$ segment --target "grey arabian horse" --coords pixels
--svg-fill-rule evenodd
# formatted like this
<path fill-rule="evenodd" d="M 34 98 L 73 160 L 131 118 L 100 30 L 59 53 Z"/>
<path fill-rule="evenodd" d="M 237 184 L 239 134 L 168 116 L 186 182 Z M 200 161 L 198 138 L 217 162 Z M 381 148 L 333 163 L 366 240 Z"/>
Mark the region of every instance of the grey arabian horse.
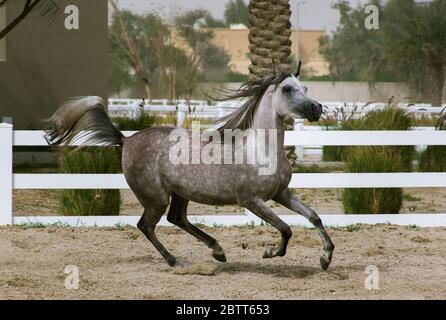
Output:
<path fill-rule="evenodd" d="M 143 130 L 130 137 L 125 137 L 112 123 L 107 114 L 102 99 L 97 97 L 74 98 L 65 103 L 49 120 L 50 128 L 47 132 L 46 139 L 50 145 L 68 144 L 83 135 L 85 140 L 111 146 L 118 145 L 122 146 L 122 166 L 126 181 L 144 208 L 144 212 L 137 226 L 158 250 L 170 266 L 180 265 L 177 261 L 157 238 L 155 228 L 169 205 L 167 220 L 194 236 L 212 249 L 212 254 L 215 259 L 222 262 L 226 261 L 225 253 L 216 240 L 189 222 L 187 218 L 187 207 L 189 201 L 210 205 L 222 205 L 237 204 L 248 209 L 259 217 L 279 230 L 281 234 L 281 240 L 279 246 L 267 248 L 263 257 L 268 258 L 285 255 L 288 242 L 292 234 L 291 228 L 279 218 L 265 202 L 271 199 L 306 218 L 313 224 L 323 241 L 324 252 L 320 259 L 321 268 L 326 270 L 331 262 L 334 246 L 316 212 L 303 203 L 298 198 L 288 187 L 292 174 L 292 169 L 284 153 L 284 117 L 305 118 L 311 121 L 317 121 L 322 113 L 322 105 L 306 96 L 307 88 L 299 81 L 297 76 L 275 69 L 272 74 L 260 80 L 249 80 L 239 90 L 228 93 L 223 99 L 246 98 L 241 106 L 233 113 L 217 121 L 218 133 L 227 129 L 252 130 L 272 130 L 276 131 L 277 157 L 277 167 L 271 175 L 259 175 L 260 164 L 206 164 L 201 162 L 197 164 L 174 164 L 169 159 L 169 151 L 173 144 L 169 137 L 175 127 L 156 127 Z M 204 145 L 213 141 L 200 142 Z"/>

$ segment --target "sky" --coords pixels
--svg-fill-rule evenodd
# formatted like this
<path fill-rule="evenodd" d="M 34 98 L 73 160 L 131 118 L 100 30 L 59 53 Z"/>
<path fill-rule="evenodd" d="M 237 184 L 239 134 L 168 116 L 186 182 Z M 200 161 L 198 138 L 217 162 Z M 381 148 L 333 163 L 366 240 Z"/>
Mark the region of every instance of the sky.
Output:
<path fill-rule="evenodd" d="M 225 6 L 228 0 L 118 0 L 119 6 L 139 13 L 151 10 L 155 10 L 159 11 L 161 15 L 167 19 L 177 13 L 193 9 L 205 9 L 211 12 L 214 17 L 219 19 L 223 18 Z M 337 10 L 332 9 L 332 5 L 339 0 L 290 0 L 293 13 L 292 19 L 293 29 L 298 25 L 302 29 L 323 29 L 327 31 L 334 31 L 338 23 L 339 17 Z M 360 3 L 364 3 L 366 0 L 348 0 L 353 7 Z M 297 14 L 297 7 L 301 8 L 298 16 Z M 250 1 L 245 0 L 246 4 Z"/>

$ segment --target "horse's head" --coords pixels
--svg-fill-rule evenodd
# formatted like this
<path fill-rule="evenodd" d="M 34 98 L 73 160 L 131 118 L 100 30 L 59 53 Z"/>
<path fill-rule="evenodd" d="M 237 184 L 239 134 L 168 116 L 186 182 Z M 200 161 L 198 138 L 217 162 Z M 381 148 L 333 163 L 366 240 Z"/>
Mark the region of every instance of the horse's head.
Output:
<path fill-rule="evenodd" d="M 323 112 L 322 105 L 315 100 L 307 96 L 308 89 L 299 79 L 299 70 L 295 75 L 291 75 L 284 79 L 279 85 L 274 88 L 273 97 L 273 104 L 276 108 L 276 112 L 280 115 L 300 119 L 307 118 L 311 123 L 319 120 Z M 299 68 L 300 70 L 300 63 Z"/>

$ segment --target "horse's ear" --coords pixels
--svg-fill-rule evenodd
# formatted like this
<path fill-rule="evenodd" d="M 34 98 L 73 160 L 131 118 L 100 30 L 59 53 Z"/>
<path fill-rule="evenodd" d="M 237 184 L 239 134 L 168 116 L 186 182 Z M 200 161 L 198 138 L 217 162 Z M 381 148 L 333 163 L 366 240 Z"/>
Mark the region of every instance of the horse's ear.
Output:
<path fill-rule="evenodd" d="M 278 74 L 278 70 L 279 72 L 277 65 L 277 61 L 274 57 L 272 60 L 272 66 L 273 72 L 274 74 Z"/>
<path fill-rule="evenodd" d="M 302 62 L 299 60 L 298 66 L 297 69 L 295 76 L 297 77 L 300 76 L 301 66 Z"/>

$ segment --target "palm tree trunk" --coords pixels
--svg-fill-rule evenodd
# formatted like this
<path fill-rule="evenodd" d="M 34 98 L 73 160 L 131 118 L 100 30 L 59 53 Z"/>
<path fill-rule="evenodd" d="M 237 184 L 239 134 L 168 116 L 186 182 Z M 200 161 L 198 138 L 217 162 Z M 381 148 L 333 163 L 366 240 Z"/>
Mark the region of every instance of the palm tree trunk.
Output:
<path fill-rule="evenodd" d="M 281 69 L 289 69 L 292 61 L 291 56 L 291 42 L 290 38 L 291 32 L 291 24 L 290 20 L 291 14 L 289 0 L 273 0 L 269 1 L 261 0 L 251 0 L 249 5 L 250 21 L 250 34 L 249 32 L 251 66 L 249 68 L 251 77 L 256 78 L 262 77 L 271 72 L 272 68 L 272 59 L 277 60 Z"/>
<path fill-rule="evenodd" d="M 432 94 L 432 98 L 430 99 L 432 104 L 432 106 L 438 106 L 440 107 L 442 105 L 443 91 L 445 83 L 446 72 L 446 68 L 444 68 L 442 64 L 440 64 L 435 68 L 433 69 Z"/>

